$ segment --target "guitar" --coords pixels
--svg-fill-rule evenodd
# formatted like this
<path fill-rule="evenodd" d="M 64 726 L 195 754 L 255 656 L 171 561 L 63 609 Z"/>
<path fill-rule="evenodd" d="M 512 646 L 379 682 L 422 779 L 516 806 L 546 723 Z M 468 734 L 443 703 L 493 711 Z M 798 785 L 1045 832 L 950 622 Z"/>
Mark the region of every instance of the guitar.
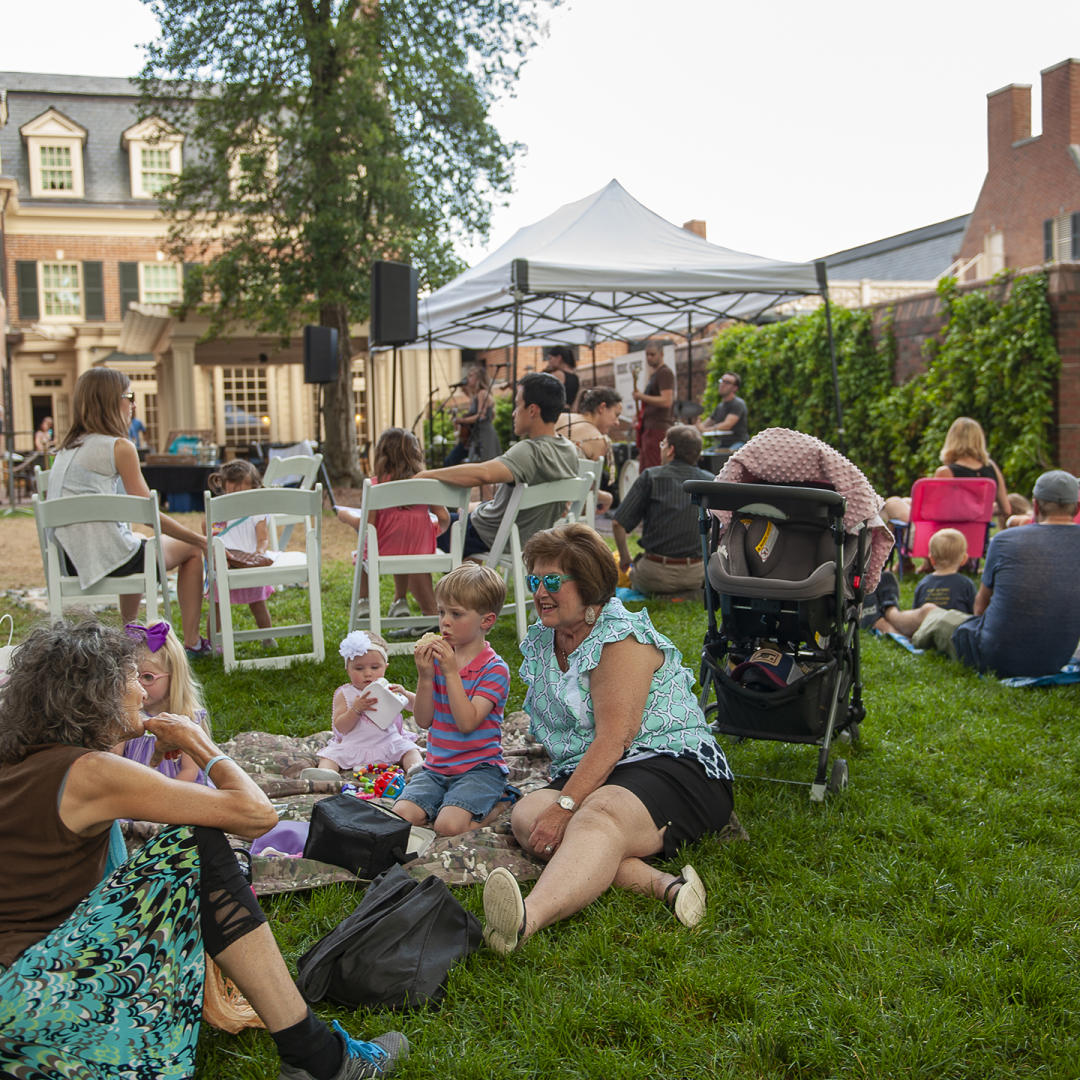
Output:
<path fill-rule="evenodd" d="M 463 421 L 460 417 L 463 413 L 459 410 L 453 410 L 452 415 L 452 421 L 458 441 L 462 446 L 468 446 L 470 442 L 475 421 Z M 465 413 L 467 416 L 467 409 Z"/>

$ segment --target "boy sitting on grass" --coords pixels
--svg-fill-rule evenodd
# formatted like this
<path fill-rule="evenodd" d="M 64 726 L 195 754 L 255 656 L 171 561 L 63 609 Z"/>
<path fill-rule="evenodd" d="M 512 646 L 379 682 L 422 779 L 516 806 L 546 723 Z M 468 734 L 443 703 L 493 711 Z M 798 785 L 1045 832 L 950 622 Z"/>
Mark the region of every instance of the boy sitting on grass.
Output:
<path fill-rule="evenodd" d="M 440 836 L 456 835 L 483 825 L 504 794 L 508 770 L 501 753 L 501 723 L 509 689 L 509 668 L 485 640 L 505 601 L 506 585 L 495 570 L 471 562 L 462 564 L 441 578 L 434 588 L 441 635 L 424 635 L 413 648 L 419 680 L 412 709 L 418 726 L 429 730 L 424 767 L 409 779 L 393 810 L 416 826 L 431 823 Z"/>
<path fill-rule="evenodd" d="M 966 538 L 959 530 L 948 528 L 939 531 L 932 536 L 929 542 L 929 559 L 934 571 L 920 582 L 915 590 L 914 601 L 917 608 L 927 601 L 943 608 L 972 614 L 976 591 L 973 581 L 958 571 L 968 560 Z"/>

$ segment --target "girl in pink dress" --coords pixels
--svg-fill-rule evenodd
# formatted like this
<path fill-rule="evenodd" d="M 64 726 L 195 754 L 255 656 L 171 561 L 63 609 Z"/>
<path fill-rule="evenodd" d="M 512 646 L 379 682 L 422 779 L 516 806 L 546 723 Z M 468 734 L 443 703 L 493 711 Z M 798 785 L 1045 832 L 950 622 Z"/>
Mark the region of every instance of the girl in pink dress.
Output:
<path fill-rule="evenodd" d="M 436 537 L 450 526 L 449 515 L 445 507 L 420 505 L 389 508 L 373 513 L 380 555 L 432 554 L 436 551 Z M 373 483 L 410 479 L 426 467 L 420 442 L 412 432 L 402 428 L 390 427 L 381 434 L 375 449 Z M 424 615 L 437 615 L 431 573 L 394 574 L 394 598 L 387 613 L 389 617 L 410 615 L 407 595 L 411 593 Z M 360 513 L 354 509 L 338 507 L 338 518 L 355 529 L 359 529 Z M 361 594 L 367 596 L 366 572 L 361 580 Z M 366 615 L 367 599 L 360 602 L 361 616 Z"/>
<path fill-rule="evenodd" d="M 268 514 L 225 522 L 211 522 L 212 536 L 221 536 L 226 547 L 265 555 L 269 542 Z M 230 494 L 238 491 L 255 490 L 262 487 L 261 477 L 256 467 L 246 460 L 239 459 L 226 463 L 216 472 L 209 476 L 207 481 L 213 495 Z M 229 604 L 248 604 L 258 628 L 269 628 L 272 624 L 266 601 L 274 591 L 273 586 L 266 585 L 230 589 Z M 208 616 L 207 636 L 211 637 L 210 619 L 220 626 L 219 601 L 215 587 L 211 610 Z M 263 643 L 271 647 L 274 643 L 274 639 L 266 638 Z"/>
<path fill-rule="evenodd" d="M 358 630 L 347 634 L 338 649 L 344 660 L 349 680 L 335 691 L 332 708 L 333 737 L 318 757 L 318 769 L 305 769 L 300 775 L 304 779 L 337 778 L 338 770 L 359 768 L 376 763 L 399 764 L 406 773 L 422 764 L 422 756 L 416 746 L 416 736 L 404 730 L 400 710 L 388 727 L 379 726 L 369 714 L 379 702 L 379 698 L 371 688 L 376 682 L 396 697 L 402 707 L 411 707 L 416 697 L 397 684 L 389 684 L 385 678 L 388 662 L 387 644 L 379 635 Z"/>

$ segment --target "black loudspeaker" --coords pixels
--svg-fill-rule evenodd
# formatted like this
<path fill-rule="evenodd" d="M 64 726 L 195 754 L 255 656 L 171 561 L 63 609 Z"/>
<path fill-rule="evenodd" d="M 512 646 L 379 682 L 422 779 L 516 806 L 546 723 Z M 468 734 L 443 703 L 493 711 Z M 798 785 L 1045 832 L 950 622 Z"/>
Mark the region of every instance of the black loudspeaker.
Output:
<path fill-rule="evenodd" d="M 310 325 L 304 327 L 304 383 L 330 383 L 336 381 L 338 370 L 338 329 L 326 327 Z"/>
<path fill-rule="evenodd" d="M 381 260 L 374 262 L 372 269 L 371 324 L 371 344 L 376 346 L 405 344 L 416 340 L 418 335 L 417 299 L 418 285 L 418 275 L 416 270 L 407 264 Z"/>

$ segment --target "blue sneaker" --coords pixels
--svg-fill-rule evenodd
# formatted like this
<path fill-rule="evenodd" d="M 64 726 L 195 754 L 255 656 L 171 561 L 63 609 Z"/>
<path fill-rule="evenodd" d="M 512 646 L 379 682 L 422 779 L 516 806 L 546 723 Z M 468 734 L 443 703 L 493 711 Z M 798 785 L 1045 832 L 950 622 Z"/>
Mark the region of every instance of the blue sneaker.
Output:
<path fill-rule="evenodd" d="M 388 1032 L 369 1042 L 353 1039 L 335 1020 L 332 1026 L 343 1045 L 343 1062 L 332 1080 L 365 1080 L 387 1076 L 393 1071 L 398 1061 L 407 1058 L 410 1044 L 404 1034 L 394 1031 Z M 310 1072 L 283 1063 L 277 1080 L 314 1080 Z"/>

